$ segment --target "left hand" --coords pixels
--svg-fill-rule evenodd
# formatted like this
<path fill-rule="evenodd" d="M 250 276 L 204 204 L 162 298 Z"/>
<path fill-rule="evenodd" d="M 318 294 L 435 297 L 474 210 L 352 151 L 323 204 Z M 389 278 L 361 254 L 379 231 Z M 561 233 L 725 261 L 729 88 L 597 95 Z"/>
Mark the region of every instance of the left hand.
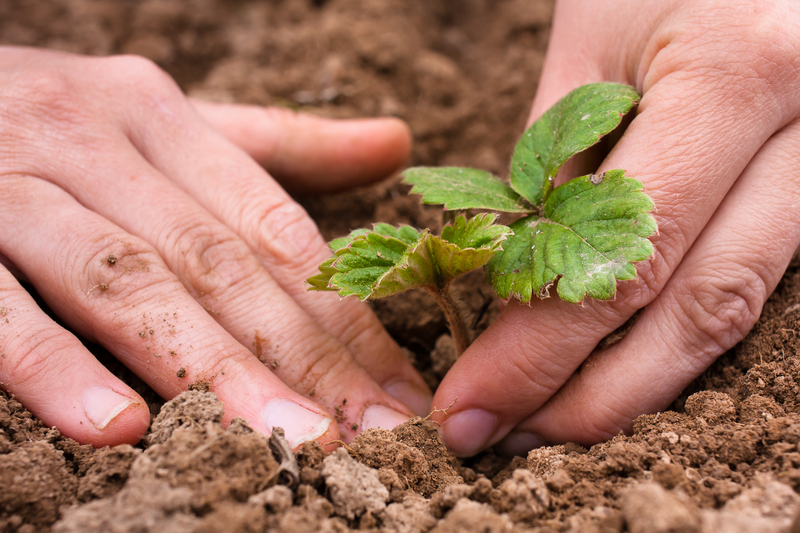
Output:
<path fill-rule="evenodd" d="M 676 2 L 629 0 L 560 0 L 557 4 L 551 42 L 532 114 L 536 118 L 573 88 L 590 82 L 613 81 L 634 85 L 643 95 L 636 117 L 598 170 L 621 168 L 641 182 L 655 202 L 660 234 L 654 238 L 655 257 L 637 265 L 638 281 L 620 283 L 615 301 L 587 301 L 580 307 L 553 298 L 526 306 L 511 302 L 498 320 L 467 350 L 445 378 L 434 397 L 434 406 L 441 408 L 459 398 L 442 425 L 446 442 L 457 454 L 468 456 L 497 443 L 502 451 L 519 454 L 542 445 L 569 441 L 592 444 L 631 430 L 635 417 L 664 409 L 695 378 L 753 327 L 769 294 L 774 290 L 800 241 L 800 12 L 795 1 L 691 0 Z M 644 310 L 623 341 L 601 352 L 592 354 L 599 341 L 626 322 L 639 308 Z"/>

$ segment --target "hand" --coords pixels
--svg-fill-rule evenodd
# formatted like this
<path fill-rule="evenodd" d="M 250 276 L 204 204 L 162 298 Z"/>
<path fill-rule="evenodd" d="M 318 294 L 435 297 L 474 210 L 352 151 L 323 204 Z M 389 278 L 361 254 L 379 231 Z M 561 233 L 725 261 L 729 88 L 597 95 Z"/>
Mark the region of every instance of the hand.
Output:
<path fill-rule="evenodd" d="M 225 405 L 225 422 L 239 415 L 263 433 L 281 425 L 293 447 L 316 437 L 325 443 L 373 426 L 392 427 L 417 412 L 427 413 L 431 393 L 366 305 L 329 294 L 308 294 L 303 282 L 330 253 L 311 219 L 246 152 L 295 192 L 330 191 L 374 180 L 397 168 L 407 157 L 410 141 L 406 125 L 393 119 L 334 122 L 274 109 L 189 102 L 167 75 L 142 57 L 93 58 L 21 48 L 0 48 L 0 256 L 17 275 L 26 277 L 71 330 L 109 350 L 164 398 L 172 398 L 197 380 L 206 380 Z M 99 446 L 139 441 L 150 421 L 146 404 L 132 389 L 113 376 L 67 331 L 48 318 L 0 263 L 0 382 L 40 419 L 78 441 Z"/>
<path fill-rule="evenodd" d="M 445 440 L 457 453 L 465 456 L 499 443 L 499 450 L 520 454 L 538 446 L 569 441 L 592 444 L 631 430 L 634 417 L 663 409 L 718 356 L 736 344 L 756 322 L 766 298 L 774 290 L 800 241 L 800 92 L 800 11 L 793 1 L 695 0 L 680 2 L 559 0 L 549 49 L 531 118 L 537 117 L 573 88 L 591 82 L 612 81 L 632 84 L 644 95 L 635 118 L 599 169 L 623 168 L 642 183 L 654 200 L 660 230 L 651 260 L 637 265 L 639 280 L 620 284 L 614 302 L 587 301 L 580 307 L 554 299 L 533 302 L 530 307 L 513 302 L 452 368 L 435 395 L 434 406 L 441 408 L 459 398 L 443 425 Z M 594 351 L 599 341 L 626 322 L 639 308 L 643 310 L 623 341 L 600 352 Z"/>

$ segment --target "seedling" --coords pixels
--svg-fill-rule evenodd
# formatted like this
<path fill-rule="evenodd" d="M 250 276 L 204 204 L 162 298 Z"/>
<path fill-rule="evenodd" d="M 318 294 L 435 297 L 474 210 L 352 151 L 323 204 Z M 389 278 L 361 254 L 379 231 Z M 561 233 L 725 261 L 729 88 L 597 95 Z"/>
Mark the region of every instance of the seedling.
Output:
<path fill-rule="evenodd" d="M 469 346 L 471 334 L 450 290 L 452 279 L 484 265 L 487 280 L 501 297 L 529 303 L 532 297 L 548 298 L 555 284 L 557 293 L 565 302 L 580 303 L 587 297 L 605 300 L 615 297 L 617 281 L 636 278 L 634 263 L 648 259 L 654 251 L 649 239 L 657 230 L 652 201 L 643 191 L 643 185 L 620 169 L 575 178 L 560 186 L 552 186 L 559 170 L 567 160 L 597 143 L 601 137 L 614 130 L 639 101 L 639 94 L 630 86 L 600 82 L 575 89 L 550 109 L 524 133 L 512 156 L 509 184 L 483 170 L 451 167 L 418 167 L 405 170 L 403 177 L 425 204 L 439 204 L 451 211 L 478 210 L 521 214 L 520 218 L 508 226 L 497 224 L 497 214 L 481 213 L 469 219 L 461 213 L 436 236 L 429 231 L 378 223 L 370 230 L 362 228 L 329 243 L 335 255 L 320 265 L 320 273 L 308 280 L 311 290 L 337 291 L 341 297 L 353 295 L 362 300 L 382 298 L 417 287 L 428 289 L 445 312 L 459 355 Z"/>

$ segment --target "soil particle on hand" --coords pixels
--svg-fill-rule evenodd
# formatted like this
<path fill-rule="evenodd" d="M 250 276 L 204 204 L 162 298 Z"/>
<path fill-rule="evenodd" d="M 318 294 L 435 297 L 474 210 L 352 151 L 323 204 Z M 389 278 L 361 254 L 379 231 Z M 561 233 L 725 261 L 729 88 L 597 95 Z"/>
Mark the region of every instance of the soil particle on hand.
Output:
<path fill-rule="evenodd" d="M 190 383 L 187 387 L 189 391 L 196 391 L 200 392 L 207 393 L 211 392 L 211 384 L 209 380 L 203 379 L 198 379 L 196 382 Z M 221 372 L 224 374 L 224 371 Z"/>
<path fill-rule="evenodd" d="M 322 471 L 336 514 L 352 521 L 368 512 L 374 514 L 382 513 L 389 498 L 389 493 L 378 477 L 377 471 L 354 460 L 345 449 L 340 448 L 324 459 Z"/>

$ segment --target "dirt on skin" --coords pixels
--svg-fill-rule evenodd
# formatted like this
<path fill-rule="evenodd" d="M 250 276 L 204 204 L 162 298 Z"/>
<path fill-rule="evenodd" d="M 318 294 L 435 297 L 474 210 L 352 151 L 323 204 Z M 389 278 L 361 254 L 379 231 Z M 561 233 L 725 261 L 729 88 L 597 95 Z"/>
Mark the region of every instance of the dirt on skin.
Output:
<path fill-rule="evenodd" d="M 220 424 L 222 408 L 204 381 L 164 406 L 144 385 L 113 362 L 107 364 L 149 400 L 155 420 L 142 444 L 96 450 L 76 443 L 40 423 L 14 399 L 0 392 L 0 531 L 340 532 L 358 530 L 406 533 L 429 532 L 799 532 L 800 523 L 800 263 L 794 263 L 767 304 L 759 322 L 747 338 L 693 383 L 668 412 L 638 418 L 633 433 L 589 449 L 573 444 L 543 448 L 512 460 L 487 452 L 464 463 L 446 451 L 433 423 L 416 419 L 391 431 L 369 430 L 356 437 L 350 447 L 325 456 L 318 444 L 308 443 L 288 458 L 240 419 L 224 430 Z M 336 117 L 395 115 L 408 121 L 416 138 L 411 164 L 453 164 L 479 167 L 503 175 L 513 145 L 524 125 L 542 65 L 552 11 L 552 0 L 276 0 L 272 1 L 176 0 L 81 0 L 41 1 L 6 0 L 0 3 L 0 43 L 45 47 L 87 54 L 137 53 L 149 57 L 167 70 L 190 95 L 220 100 L 284 106 Z M 329 239 L 378 220 L 438 228 L 442 220 L 439 209 L 421 206 L 395 178 L 371 188 L 327 197 L 299 198 Z M 410 293 L 375 304 L 377 313 L 433 387 L 455 360 L 442 315 L 424 293 Z M 478 272 L 464 279 L 463 303 L 478 331 L 486 327 L 498 311 L 491 292 Z"/>

